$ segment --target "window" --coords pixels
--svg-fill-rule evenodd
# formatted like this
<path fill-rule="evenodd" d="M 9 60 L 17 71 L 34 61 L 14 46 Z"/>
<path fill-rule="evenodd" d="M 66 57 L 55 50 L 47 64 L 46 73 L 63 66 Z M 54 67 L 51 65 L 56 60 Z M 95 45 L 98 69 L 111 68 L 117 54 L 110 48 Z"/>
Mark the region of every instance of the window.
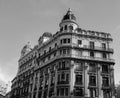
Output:
<path fill-rule="evenodd" d="M 48 60 L 50 60 L 51 56 L 50 54 L 48 57 Z"/>
<path fill-rule="evenodd" d="M 96 86 L 96 76 L 89 76 L 89 85 L 92 86 Z"/>
<path fill-rule="evenodd" d="M 68 88 L 57 88 L 57 96 L 68 96 Z"/>
<path fill-rule="evenodd" d="M 67 26 L 66 24 L 64 29 L 67 30 Z"/>
<path fill-rule="evenodd" d="M 78 71 L 82 71 L 83 69 L 83 63 L 81 62 L 76 62 L 76 69 L 74 70 Z"/>
<path fill-rule="evenodd" d="M 94 42 L 90 41 L 90 48 L 93 49 L 94 49 Z"/>
<path fill-rule="evenodd" d="M 70 43 L 70 39 L 68 39 L 68 43 Z"/>
<path fill-rule="evenodd" d="M 65 78 L 65 73 L 62 73 L 61 76 L 61 80 L 63 80 L 64 82 Z"/>
<path fill-rule="evenodd" d="M 106 49 L 106 44 L 104 43 L 102 43 L 102 49 Z"/>
<path fill-rule="evenodd" d="M 89 67 L 89 71 L 92 72 L 96 72 L 96 67 L 95 63 L 90 63 Z"/>
<path fill-rule="evenodd" d="M 70 32 L 71 31 L 73 30 L 73 26 L 71 24 L 69 27 Z"/>
<path fill-rule="evenodd" d="M 67 43 L 67 39 L 63 39 L 63 43 Z"/>
<path fill-rule="evenodd" d="M 55 75 L 53 73 L 51 76 L 51 87 L 54 83 Z"/>
<path fill-rule="evenodd" d="M 61 45 L 62 43 L 62 38 L 61 40 Z"/>
<path fill-rule="evenodd" d="M 102 53 L 102 57 L 104 58 L 108 58 L 107 57 L 106 53 Z"/>
<path fill-rule="evenodd" d="M 88 90 L 90 90 L 90 97 L 92 98 L 97 97 L 97 93 L 95 88 L 94 90 L 93 88 Z"/>
<path fill-rule="evenodd" d="M 63 31 L 63 27 L 62 28 L 61 26 L 60 31 Z"/>
<path fill-rule="evenodd" d="M 54 56 L 56 56 L 56 52 L 55 51 Z"/>
<path fill-rule="evenodd" d="M 57 47 L 57 43 L 55 43 L 55 47 Z"/>
<path fill-rule="evenodd" d="M 58 74 L 58 82 L 60 82 L 60 74 Z"/>
<path fill-rule="evenodd" d="M 54 95 L 54 88 L 50 88 L 49 94 L 49 98 L 50 97 Z M 39 97 L 38 96 L 38 98 L 39 98 Z"/>
<path fill-rule="evenodd" d="M 51 51 L 51 47 L 49 47 L 49 53 Z"/>
<path fill-rule="evenodd" d="M 83 96 L 83 88 L 77 87 L 76 86 L 74 93 L 75 96 Z"/>
<path fill-rule="evenodd" d="M 103 77 L 103 86 L 109 86 L 109 77 Z"/>
<path fill-rule="evenodd" d="M 111 96 L 110 91 L 110 90 L 103 90 L 103 98 L 110 98 L 110 94 Z"/>
<path fill-rule="evenodd" d="M 81 45 L 82 43 L 82 41 L 80 40 L 78 40 L 78 45 Z"/>
<path fill-rule="evenodd" d="M 76 75 L 76 82 L 75 83 L 79 85 L 80 84 L 82 84 L 82 75 Z"/>
<path fill-rule="evenodd" d="M 44 54 L 46 54 L 46 50 L 44 50 Z"/>
<path fill-rule="evenodd" d="M 60 94 L 60 90 L 61 89 L 57 88 L 57 96 L 61 95 Z"/>
<path fill-rule="evenodd" d="M 66 65 L 65 61 L 62 61 L 62 69 L 65 69 L 65 65 Z"/>
<path fill-rule="evenodd" d="M 108 73 L 109 71 L 109 65 L 102 65 L 102 72 L 104 73 Z"/>
<path fill-rule="evenodd" d="M 42 92 L 40 91 L 38 95 L 38 98 L 41 98 L 42 96 Z"/>
<path fill-rule="evenodd" d="M 94 57 L 94 52 L 92 51 L 90 51 L 90 57 Z"/>
<path fill-rule="evenodd" d="M 66 81 L 70 82 L 69 81 L 69 74 L 66 74 Z"/>
<path fill-rule="evenodd" d="M 66 49 L 63 49 L 63 54 L 67 54 L 67 53 Z"/>
<path fill-rule="evenodd" d="M 68 96 L 68 88 L 65 88 L 65 96 Z"/>

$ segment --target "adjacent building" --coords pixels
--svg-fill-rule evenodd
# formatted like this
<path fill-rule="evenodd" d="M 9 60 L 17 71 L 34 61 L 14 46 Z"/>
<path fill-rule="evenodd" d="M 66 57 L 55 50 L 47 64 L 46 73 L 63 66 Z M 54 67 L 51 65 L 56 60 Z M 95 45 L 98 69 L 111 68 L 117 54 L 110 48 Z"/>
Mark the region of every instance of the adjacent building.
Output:
<path fill-rule="evenodd" d="M 21 52 L 21 56 L 18 62 L 19 63 L 19 67 L 18 72 L 15 78 L 13 79 L 12 84 L 12 88 L 11 92 L 12 98 L 113 98 L 115 97 L 114 88 L 114 65 L 115 63 L 113 57 L 112 58 L 113 53 L 113 49 L 111 48 L 111 44 L 113 40 L 110 34 L 108 33 L 94 31 L 86 30 L 81 29 L 76 21 L 76 17 L 75 16 L 70 9 L 69 9 L 65 15 L 63 17 L 59 25 L 60 29 L 59 31 L 54 34 L 52 34 L 48 32 L 43 33 L 43 35 L 39 38 L 38 43 L 33 49 L 31 48 L 30 47 L 29 43 L 23 47 L 22 51 Z"/>

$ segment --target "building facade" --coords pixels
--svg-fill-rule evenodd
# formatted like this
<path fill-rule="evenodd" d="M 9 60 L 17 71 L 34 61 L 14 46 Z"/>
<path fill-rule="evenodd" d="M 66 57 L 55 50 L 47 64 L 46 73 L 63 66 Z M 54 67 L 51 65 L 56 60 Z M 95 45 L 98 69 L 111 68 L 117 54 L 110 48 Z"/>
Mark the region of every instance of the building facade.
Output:
<path fill-rule="evenodd" d="M 19 61 L 19 67 L 18 72 L 15 78 L 13 79 L 12 84 L 12 98 L 114 98 L 115 94 L 114 93 L 114 65 L 115 63 L 113 58 L 112 57 L 113 53 L 113 49 L 111 47 L 112 39 L 110 34 L 108 33 L 92 31 L 88 30 L 84 30 L 80 28 L 76 21 L 76 18 L 70 9 L 69 9 L 65 15 L 64 16 L 59 25 L 60 29 L 57 33 L 52 35 L 52 34 L 48 32 L 43 33 L 43 35 L 39 38 L 38 43 L 33 49 L 31 49 L 29 44 L 23 47 L 22 51 L 21 52 L 21 57 Z"/>

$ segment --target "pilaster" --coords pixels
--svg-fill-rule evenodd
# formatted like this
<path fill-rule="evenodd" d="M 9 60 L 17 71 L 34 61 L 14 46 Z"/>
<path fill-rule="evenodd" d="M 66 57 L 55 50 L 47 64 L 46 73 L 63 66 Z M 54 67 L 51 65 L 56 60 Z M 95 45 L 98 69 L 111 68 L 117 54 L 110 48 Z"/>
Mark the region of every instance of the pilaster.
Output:
<path fill-rule="evenodd" d="M 84 88 L 85 97 L 89 97 L 90 96 L 88 87 L 89 85 L 89 79 L 88 70 L 89 66 L 87 62 L 85 62 L 84 69 L 84 86 L 85 90 Z"/>

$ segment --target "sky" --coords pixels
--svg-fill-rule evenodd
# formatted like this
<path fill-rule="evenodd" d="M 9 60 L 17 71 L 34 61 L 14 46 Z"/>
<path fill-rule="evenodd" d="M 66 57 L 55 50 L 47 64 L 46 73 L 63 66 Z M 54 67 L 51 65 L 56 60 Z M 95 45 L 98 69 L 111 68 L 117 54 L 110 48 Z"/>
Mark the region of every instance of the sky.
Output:
<path fill-rule="evenodd" d="M 120 28 L 120 0 L 0 0 L 0 80 L 4 81 L 6 84 L 14 78 L 17 72 L 18 68 L 18 61 L 20 57 L 20 54 L 21 50 L 26 43 L 30 41 L 31 45 L 33 46 L 37 44 L 38 42 L 39 37 L 45 32 L 50 32 L 54 34 L 55 33 L 59 30 L 59 24 L 63 16 L 67 12 L 68 8 L 71 8 L 77 19 L 77 23 L 78 23 L 80 28 L 88 30 L 92 30 L 106 32 L 111 34 L 113 38 L 113 42 L 112 46 L 114 50 L 114 55 L 115 63 L 116 63 L 114 67 L 115 69 L 115 84 L 118 84 L 120 80 L 120 59 L 119 61 L 120 55 L 120 50 L 119 52 L 120 46 L 120 40 L 119 36 Z"/>

